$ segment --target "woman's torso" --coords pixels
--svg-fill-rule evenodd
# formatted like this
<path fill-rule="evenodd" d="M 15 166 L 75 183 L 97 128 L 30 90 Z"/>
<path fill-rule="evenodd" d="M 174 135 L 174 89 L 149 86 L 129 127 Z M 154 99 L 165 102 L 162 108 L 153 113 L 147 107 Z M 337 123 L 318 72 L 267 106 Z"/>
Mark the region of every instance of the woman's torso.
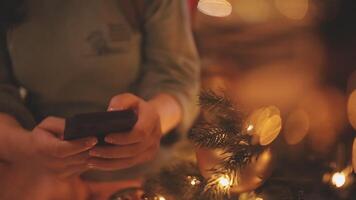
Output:
<path fill-rule="evenodd" d="M 15 78 L 20 84 L 29 91 L 31 102 L 31 108 L 38 119 L 51 115 L 64 117 L 83 112 L 99 111 L 105 109 L 111 97 L 117 94 L 129 91 L 134 85 L 140 74 L 140 60 L 141 38 L 140 34 L 132 29 L 125 19 L 118 6 L 118 1 L 114 0 L 99 1 L 95 0 L 29 0 L 28 15 L 24 22 L 8 32 L 8 47 L 12 63 L 12 67 Z"/>

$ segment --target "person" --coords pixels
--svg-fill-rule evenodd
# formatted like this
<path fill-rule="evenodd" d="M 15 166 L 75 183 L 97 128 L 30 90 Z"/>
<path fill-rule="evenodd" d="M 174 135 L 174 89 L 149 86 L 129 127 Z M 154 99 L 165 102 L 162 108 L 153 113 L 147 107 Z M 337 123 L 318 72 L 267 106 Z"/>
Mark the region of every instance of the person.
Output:
<path fill-rule="evenodd" d="M 61 199 L 56 181 L 63 185 L 68 180 L 80 181 L 77 177 L 84 172 L 90 177 L 105 181 L 101 176 L 114 177 L 116 171 L 134 167 L 155 159 L 160 147 L 160 138 L 172 130 L 182 133 L 186 132 L 192 124 L 198 112 L 196 101 L 199 88 L 199 61 L 190 28 L 186 1 L 166 0 L 144 1 L 144 12 L 139 13 L 141 21 L 137 29 L 131 26 L 124 12 L 128 9 L 125 5 L 139 1 L 111 0 L 106 1 L 56 0 L 8 0 L 1 2 L 0 22 L 1 26 L 0 45 L 0 171 L 2 178 L 0 182 L 0 199 Z M 79 113 L 119 110 L 135 109 L 139 119 L 130 133 L 111 133 L 104 139 L 111 146 L 97 146 L 97 139 L 92 137 L 69 141 L 60 140 L 64 130 L 66 118 Z M 42 187 L 36 192 L 26 186 L 36 186 L 36 180 L 48 180 L 55 187 L 56 197 Z M 67 185 L 66 190 L 74 189 Z M 26 185 L 25 180 L 31 181 Z M 73 199 L 80 199 L 74 195 Z"/>

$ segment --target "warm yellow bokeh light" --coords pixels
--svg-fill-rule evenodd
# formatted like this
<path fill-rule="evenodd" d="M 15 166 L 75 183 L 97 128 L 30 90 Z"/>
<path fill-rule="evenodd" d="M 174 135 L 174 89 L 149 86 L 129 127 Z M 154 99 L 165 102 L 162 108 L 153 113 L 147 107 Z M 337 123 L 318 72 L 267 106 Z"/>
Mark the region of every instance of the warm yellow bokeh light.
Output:
<path fill-rule="evenodd" d="M 219 186 L 223 188 L 227 188 L 231 186 L 232 185 L 231 182 L 230 178 L 226 175 L 224 176 L 222 176 L 218 178 L 218 182 Z"/>
<path fill-rule="evenodd" d="M 300 20 L 304 18 L 306 15 L 309 8 L 309 0 L 275 0 L 275 4 L 277 9 L 285 16 L 290 19 L 296 20 Z"/>
<path fill-rule="evenodd" d="M 356 128 L 356 90 L 354 90 L 350 95 L 348 100 L 347 109 L 348 118 L 350 123 L 353 127 L 355 130 Z"/>
<path fill-rule="evenodd" d="M 225 17 L 231 14 L 232 10 L 232 6 L 231 5 L 228 1 L 224 0 L 200 0 L 198 4 L 198 10 L 207 15 L 208 15 L 216 17 Z"/>
<path fill-rule="evenodd" d="M 261 126 L 259 137 L 260 136 L 259 140 L 260 144 L 260 145 L 265 146 L 271 144 L 278 136 L 280 132 L 282 127 L 281 128 L 282 121 L 281 117 L 278 115 L 276 115 L 271 117 L 265 121 L 263 126 Z"/>
<path fill-rule="evenodd" d="M 259 23 L 264 22 L 269 20 L 271 15 L 272 9 L 271 5 L 266 1 L 264 0 L 235 0 L 233 4 L 233 9 L 235 14 L 236 13 L 242 21 L 244 21 L 248 23 Z"/>
<path fill-rule="evenodd" d="M 200 182 L 197 178 L 193 177 L 192 177 L 190 181 L 190 184 L 193 186 L 201 184 L 200 183 Z"/>
<path fill-rule="evenodd" d="M 250 124 L 247 128 L 247 131 L 250 132 L 254 129 L 254 126 Z"/>
<path fill-rule="evenodd" d="M 305 110 L 310 122 L 307 140 L 309 144 L 313 151 L 321 153 L 325 153 L 329 152 L 332 147 L 338 139 L 337 139 L 342 132 L 343 128 L 346 124 L 346 110 L 345 99 L 343 95 L 339 90 L 332 88 L 322 88 L 306 94 L 304 95 L 299 105 L 302 110 Z"/>
<path fill-rule="evenodd" d="M 332 179 L 332 181 L 331 179 L 333 185 L 334 185 L 338 188 L 342 187 L 345 183 L 346 181 L 346 177 L 344 173 L 342 172 L 337 172 L 333 174 Z"/>
<path fill-rule="evenodd" d="M 159 199 L 157 200 L 167 200 L 163 197 L 161 196 L 157 198 Z"/>
<path fill-rule="evenodd" d="M 277 107 L 273 106 L 267 106 L 263 107 L 253 111 L 248 117 L 246 121 L 249 125 L 247 128 L 249 136 L 250 135 L 254 135 L 258 136 L 259 144 L 265 146 L 265 145 L 269 145 L 271 143 L 276 139 L 280 132 L 282 125 L 282 120 L 280 116 L 280 111 Z M 253 132 L 249 131 L 249 129 L 252 130 L 253 128 Z"/>
<path fill-rule="evenodd" d="M 310 120 L 308 115 L 306 111 L 302 109 L 295 109 L 289 114 L 285 123 L 284 130 L 284 137 L 286 141 L 289 145 L 293 145 L 297 144 L 303 140 L 307 134 L 309 130 L 310 126 Z"/>

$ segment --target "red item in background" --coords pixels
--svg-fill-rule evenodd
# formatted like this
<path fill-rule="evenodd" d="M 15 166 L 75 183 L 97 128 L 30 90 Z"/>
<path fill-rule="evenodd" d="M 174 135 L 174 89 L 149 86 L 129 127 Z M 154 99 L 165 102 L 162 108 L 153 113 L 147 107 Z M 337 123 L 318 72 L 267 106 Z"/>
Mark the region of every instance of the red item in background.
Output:
<path fill-rule="evenodd" d="M 190 13 L 193 18 L 197 10 L 197 5 L 199 0 L 188 0 L 188 4 L 190 9 Z"/>

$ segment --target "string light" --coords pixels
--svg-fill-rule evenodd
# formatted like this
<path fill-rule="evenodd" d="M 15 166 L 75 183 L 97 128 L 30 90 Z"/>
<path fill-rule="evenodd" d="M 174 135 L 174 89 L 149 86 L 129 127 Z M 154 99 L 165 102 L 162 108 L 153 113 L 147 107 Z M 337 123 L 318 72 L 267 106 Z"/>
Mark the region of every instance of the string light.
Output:
<path fill-rule="evenodd" d="M 224 176 L 219 177 L 217 180 L 218 183 L 221 188 L 225 188 L 226 189 L 231 187 L 232 183 L 231 184 L 231 179 L 226 175 L 222 175 Z"/>
<path fill-rule="evenodd" d="M 200 0 L 198 4 L 198 10 L 207 15 L 213 16 L 216 17 L 225 17 L 231 14 L 232 10 L 232 6 L 228 1 L 224 0 Z"/>
<path fill-rule="evenodd" d="M 247 128 L 247 131 L 250 132 L 254 129 L 254 127 L 251 123 Z"/>
<path fill-rule="evenodd" d="M 163 196 L 159 196 L 156 198 L 154 199 L 161 200 L 166 200 Z"/>
<path fill-rule="evenodd" d="M 160 195 L 156 195 L 153 197 L 143 197 L 143 200 L 147 200 L 151 199 L 156 200 L 166 200 L 166 198 Z"/>
<path fill-rule="evenodd" d="M 199 179 L 193 176 L 188 176 L 187 178 L 190 184 L 193 186 L 199 185 L 201 182 Z"/>
<path fill-rule="evenodd" d="M 337 172 L 333 174 L 331 180 L 332 184 L 336 186 L 338 188 L 342 187 L 345 183 L 346 181 L 346 177 L 344 173 L 342 172 Z"/>
<path fill-rule="evenodd" d="M 233 179 L 234 175 L 235 174 L 213 174 L 213 175 L 208 182 L 204 189 L 204 193 L 208 191 L 217 196 L 221 196 L 225 195 L 230 196 L 230 189 L 232 188 L 235 179 Z"/>

